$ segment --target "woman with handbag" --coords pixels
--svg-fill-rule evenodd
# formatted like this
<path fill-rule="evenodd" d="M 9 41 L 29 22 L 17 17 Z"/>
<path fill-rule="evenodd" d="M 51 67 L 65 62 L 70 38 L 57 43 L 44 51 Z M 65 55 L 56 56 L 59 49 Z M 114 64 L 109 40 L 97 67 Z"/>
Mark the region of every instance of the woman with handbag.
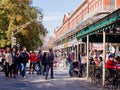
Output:
<path fill-rule="evenodd" d="M 5 64 L 4 62 L 5 66 L 5 71 L 6 81 L 9 77 L 10 71 L 12 67 L 11 68 L 12 64 L 12 56 L 11 51 L 9 47 L 7 47 L 5 53 Z"/>

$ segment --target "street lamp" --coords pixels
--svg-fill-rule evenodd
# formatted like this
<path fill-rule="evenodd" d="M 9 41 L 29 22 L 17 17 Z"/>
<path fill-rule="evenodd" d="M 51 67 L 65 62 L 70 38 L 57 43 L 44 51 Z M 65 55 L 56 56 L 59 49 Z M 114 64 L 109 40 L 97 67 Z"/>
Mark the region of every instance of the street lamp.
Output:
<path fill-rule="evenodd" d="M 30 21 L 16 28 L 17 29 L 12 29 L 11 42 L 11 48 L 16 44 L 16 40 L 14 36 L 15 35 L 26 27 L 31 23 L 37 20 L 35 19 L 34 19 Z M 15 33 L 12 31 L 17 30 Z"/>
<path fill-rule="evenodd" d="M 14 29 L 12 29 L 11 42 L 11 47 L 13 47 L 13 44 L 14 40 L 13 39 L 14 35 L 15 35 L 26 27 L 31 23 L 35 21 L 41 21 L 43 16 L 42 14 L 38 14 L 38 15 L 37 19 L 34 19 L 18 27 Z M 15 33 L 12 31 L 17 30 Z"/>

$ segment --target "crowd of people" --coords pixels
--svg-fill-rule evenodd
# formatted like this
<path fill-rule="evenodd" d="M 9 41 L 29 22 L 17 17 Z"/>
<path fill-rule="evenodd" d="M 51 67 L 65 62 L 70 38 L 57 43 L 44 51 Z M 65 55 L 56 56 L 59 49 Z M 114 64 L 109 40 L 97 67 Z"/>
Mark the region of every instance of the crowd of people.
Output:
<path fill-rule="evenodd" d="M 26 78 L 26 66 L 28 62 L 30 62 L 29 69 L 28 75 L 29 74 L 34 74 L 36 71 L 37 75 L 44 75 L 46 80 L 48 77 L 50 69 L 51 69 L 51 73 L 50 77 L 53 78 L 54 78 L 53 67 L 55 60 L 56 55 L 53 51 L 53 49 L 49 49 L 49 52 L 44 52 L 43 54 L 42 50 L 39 50 L 38 54 L 33 51 L 28 52 L 26 48 L 24 46 L 20 52 L 20 50 L 16 50 L 16 48 L 12 48 L 7 47 L 4 54 L 3 53 L 4 69 L 6 79 L 10 78 L 11 77 L 16 78 L 19 74 L 24 78 Z M 89 64 L 92 65 L 96 66 L 102 69 L 103 67 L 103 52 L 101 51 L 99 51 L 99 53 L 95 50 L 91 50 L 89 54 Z M 116 67 L 119 63 L 120 65 L 120 55 L 115 56 L 114 54 L 110 54 L 109 52 L 108 56 L 106 55 L 107 58 L 106 63 L 106 69 L 109 69 L 109 71 L 111 74 L 111 76 L 113 76 L 115 72 Z M 79 53 L 78 55 L 78 59 L 80 66 L 80 73 L 81 77 L 86 71 L 86 67 L 87 61 L 85 54 L 86 53 Z M 66 54 L 66 64 L 70 63 L 69 64 L 70 68 L 69 69 L 69 76 L 73 68 L 72 64 L 75 59 L 75 54 L 72 52 L 68 52 L 70 53 Z"/>
<path fill-rule="evenodd" d="M 119 74 L 120 76 L 120 73 L 117 72 L 120 72 L 120 54 L 117 55 L 109 52 L 109 53 L 106 54 L 106 57 L 104 61 L 105 61 L 105 65 L 106 71 L 105 69 L 106 73 L 106 81 L 109 79 L 113 81 L 111 82 L 113 86 L 114 85 L 116 84 L 116 79 L 117 81 L 118 77 L 120 77 Z M 93 56 L 90 60 L 90 65 L 95 65 L 93 66 L 100 67 L 98 68 L 102 70 L 100 70 L 101 72 L 99 73 L 102 73 L 103 65 L 103 55 L 101 52 L 98 57 L 97 55 L 97 53 L 95 50 L 94 53 L 91 55 Z"/>
<path fill-rule="evenodd" d="M 119 63 L 120 65 L 120 54 L 116 55 L 111 53 L 107 53 L 106 56 L 105 65 L 106 69 L 108 69 L 111 75 L 114 74 L 115 74 L 116 67 Z M 103 60 L 104 62 L 103 57 L 103 51 L 101 50 L 99 51 L 95 50 L 91 50 L 89 53 L 89 66 L 93 65 L 101 69 L 102 72 L 103 66 Z M 84 72 L 85 73 L 86 73 L 86 69 L 87 65 L 86 67 L 87 61 L 87 56 L 86 58 L 85 53 L 80 53 L 80 51 L 78 55 L 78 59 L 80 66 L 80 72 L 82 77 Z M 75 60 L 74 55 L 71 51 L 70 53 L 68 53 L 66 58 L 67 60 L 70 65 L 69 70 L 69 75 L 72 68 L 73 68 L 72 64 L 74 60 Z M 118 67 L 120 67 L 119 65 Z"/>
<path fill-rule="evenodd" d="M 110 54 L 106 54 L 106 58 L 105 62 L 106 66 L 105 64 L 106 68 L 107 69 L 115 69 L 117 64 L 120 64 L 120 54 L 116 55 L 112 53 L 108 53 Z M 92 54 L 91 52 L 89 55 L 90 64 L 93 65 L 95 65 L 99 67 L 103 67 L 103 56 L 102 52 L 100 53 L 98 54 L 100 55 L 97 55 L 97 51 L 95 49 Z"/>
<path fill-rule="evenodd" d="M 38 50 L 40 51 L 37 53 L 36 53 L 33 51 L 28 52 L 26 48 L 24 46 L 20 52 L 20 50 L 16 50 L 16 48 L 12 48 L 12 49 L 8 47 L 7 47 L 4 54 L 3 53 L 3 57 L 2 55 L 4 69 L 6 80 L 10 78 L 15 78 L 19 75 L 20 75 L 24 78 L 26 78 L 26 66 L 29 61 L 30 63 L 29 70 L 29 74 L 34 74 L 35 70 L 37 74 L 38 75 L 42 75 L 42 73 L 45 77 L 45 79 L 48 79 L 49 70 L 51 69 L 51 78 L 55 78 L 53 76 L 53 70 L 54 56 L 53 49 L 49 49 L 49 52 L 44 52 L 43 54 L 42 50 Z"/>

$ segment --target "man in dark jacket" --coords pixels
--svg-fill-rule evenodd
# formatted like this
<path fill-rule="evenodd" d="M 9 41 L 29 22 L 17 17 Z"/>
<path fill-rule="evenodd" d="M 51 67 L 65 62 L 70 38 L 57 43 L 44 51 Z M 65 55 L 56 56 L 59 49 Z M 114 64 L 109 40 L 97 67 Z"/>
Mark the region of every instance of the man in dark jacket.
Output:
<path fill-rule="evenodd" d="M 72 69 L 72 65 L 73 57 L 72 59 L 72 54 L 71 51 L 68 55 L 67 59 L 69 64 L 70 64 L 69 71 L 69 76 L 70 74 Z"/>
<path fill-rule="evenodd" d="M 54 78 L 53 75 L 53 66 L 54 58 L 53 49 L 49 49 L 48 57 L 46 58 L 48 58 L 47 61 L 46 76 L 46 80 L 48 78 L 49 70 L 50 68 L 51 70 L 51 78 L 53 79 Z"/>
<path fill-rule="evenodd" d="M 37 55 L 37 61 L 38 67 L 37 72 L 38 76 L 40 74 L 41 76 L 42 72 L 42 59 L 43 55 L 42 54 L 42 50 L 39 50 L 39 53 Z"/>
<path fill-rule="evenodd" d="M 25 79 L 26 69 L 26 64 L 28 63 L 29 57 L 28 53 L 27 52 L 25 47 L 23 47 L 23 51 L 20 53 L 21 61 L 21 74 Z"/>
<path fill-rule="evenodd" d="M 11 78 L 13 73 L 13 77 L 16 78 L 16 74 L 15 76 L 16 72 L 16 65 L 18 57 L 16 51 L 16 49 L 14 47 L 12 50 L 12 64 L 10 72 L 10 74 Z"/>

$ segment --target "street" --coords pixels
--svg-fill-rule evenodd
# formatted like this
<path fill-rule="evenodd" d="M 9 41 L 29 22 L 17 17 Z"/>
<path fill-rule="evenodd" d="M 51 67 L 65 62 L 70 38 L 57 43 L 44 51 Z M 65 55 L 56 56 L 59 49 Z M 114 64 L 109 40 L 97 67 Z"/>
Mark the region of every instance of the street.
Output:
<path fill-rule="evenodd" d="M 48 78 L 48 80 L 44 80 L 46 79 L 42 76 L 39 76 L 35 74 L 30 74 L 32 75 L 27 74 L 26 79 L 25 79 L 20 76 L 19 75 L 16 79 L 12 78 L 11 78 L 7 80 L 5 80 L 4 75 L 1 71 L 0 74 L 0 90 L 94 90 L 98 89 L 96 90 L 101 90 L 101 88 L 97 86 L 92 83 L 88 82 L 85 78 L 70 78 L 67 73 L 69 71 L 65 70 L 55 70 L 55 78 L 53 79 Z"/>

